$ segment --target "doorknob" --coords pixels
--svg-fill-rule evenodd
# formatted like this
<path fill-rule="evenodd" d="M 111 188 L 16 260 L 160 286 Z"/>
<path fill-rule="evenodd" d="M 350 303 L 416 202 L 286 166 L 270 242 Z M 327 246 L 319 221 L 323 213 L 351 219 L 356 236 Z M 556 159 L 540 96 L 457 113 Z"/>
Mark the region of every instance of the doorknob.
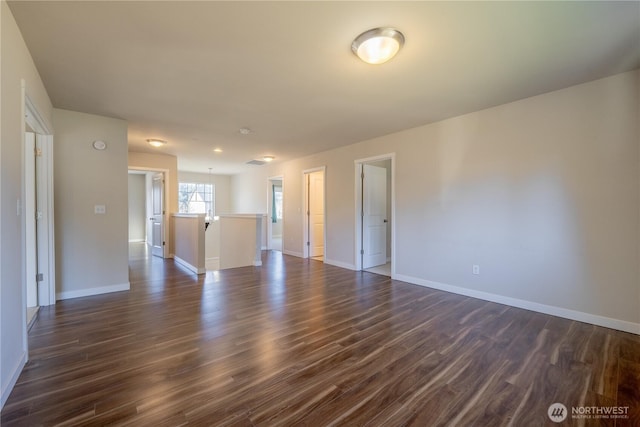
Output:
<path fill-rule="evenodd" d="M 389 221 L 386 219 L 384 219 L 383 222 L 386 223 Z"/>

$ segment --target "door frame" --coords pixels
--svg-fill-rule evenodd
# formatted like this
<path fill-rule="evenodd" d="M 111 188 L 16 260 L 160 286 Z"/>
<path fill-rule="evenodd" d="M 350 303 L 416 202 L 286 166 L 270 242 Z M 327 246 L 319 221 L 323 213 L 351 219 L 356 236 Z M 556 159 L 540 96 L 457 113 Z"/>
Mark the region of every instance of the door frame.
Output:
<path fill-rule="evenodd" d="M 27 197 L 35 197 L 40 196 L 37 201 L 39 209 L 42 215 L 35 225 L 36 229 L 35 239 L 39 241 L 27 241 L 26 225 L 26 217 L 22 219 L 23 227 L 24 250 L 23 257 L 23 277 L 24 317 L 26 323 L 26 293 L 27 279 L 28 263 L 33 261 L 37 273 L 43 273 L 43 280 L 38 283 L 38 306 L 44 306 L 56 304 L 55 240 L 54 229 L 54 187 L 53 164 L 53 139 L 52 132 L 27 93 L 26 83 L 23 79 L 22 84 L 23 111 L 22 132 L 23 157 L 22 162 L 23 169 L 22 200 L 23 211 L 25 212 Z M 41 150 L 40 161 L 35 163 L 36 178 L 35 180 L 26 176 L 28 169 L 27 162 L 33 160 L 36 156 L 28 158 L 26 154 L 26 143 L 25 134 L 27 124 L 36 135 L 35 146 Z M 30 260 L 27 254 L 35 252 L 37 246 L 37 260 Z M 29 182 L 35 184 L 33 188 L 28 188 L 25 184 Z M 35 188 L 40 188 L 39 195 Z"/>
<path fill-rule="evenodd" d="M 327 180 L 326 171 L 326 166 L 325 166 L 302 170 L 302 203 L 303 201 L 302 212 L 303 233 L 302 237 L 303 253 L 303 258 L 309 258 L 310 256 L 309 246 L 307 245 L 309 233 L 309 216 L 307 215 L 308 201 L 307 175 L 319 171 L 323 172 L 323 223 L 324 221 L 323 230 L 323 263 L 326 259 L 327 246 L 326 242 L 327 226 L 326 212 L 327 214 L 326 197 Z"/>
<path fill-rule="evenodd" d="M 165 213 L 164 217 L 163 228 L 164 238 L 165 244 L 163 250 L 163 258 L 171 258 L 169 250 L 171 243 L 171 236 L 169 232 L 169 224 L 170 220 L 167 205 L 168 207 L 168 200 L 170 175 L 169 169 L 133 166 L 129 166 L 127 171 L 141 171 L 151 173 L 164 173 L 164 186 L 163 209 Z M 150 196 L 145 185 L 145 199 L 146 197 L 145 206 Z M 148 221 L 150 213 L 145 210 L 145 221 Z M 149 236 L 147 235 L 145 244 L 149 245 Z"/>
<path fill-rule="evenodd" d="M 387 196 L 390 197 L 391 207 L 391 278 L 395 280 L 396 272 L 396 218 L 395 187 L 395 173 L 396 169 L 395 162 L 395 153 L 390 153 L 354 160 L 355 197 L 354 198 L 355 233 L 354 251 L 355 269 L 362 272 L 362 228 L 363 224 L 362 213 L 362 199 L 363 195 L 362 188 L 362 179 L 361 177 L 362 165 L 387 160 L 391 160 L 391 194 Z"/>
<path fill-rule="evenodd" d="M 284 175 L 279 175 L 277 176 L 272 176 L 267 178 L 267 217 L 266 221 L 267 225 L 267 241 L 266 243 L 267 249 L 272 250 L 272 221 L 271 223 L 272 209 L 273 187 L 272 180 L 277 180 L 281 181 L 282 185 L 283 202 L 282 225 L 282 237 L 281 250 L 284 254 L 284 223 L 285 219 L 284 200 L 284 190 L 285 186 L 284 179 Z"/>

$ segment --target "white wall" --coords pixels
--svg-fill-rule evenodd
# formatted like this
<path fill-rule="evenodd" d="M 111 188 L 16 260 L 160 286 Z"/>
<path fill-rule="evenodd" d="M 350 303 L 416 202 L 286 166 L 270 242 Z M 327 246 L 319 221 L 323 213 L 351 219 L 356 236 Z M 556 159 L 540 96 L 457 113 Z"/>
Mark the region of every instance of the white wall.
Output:
<path fill-rule="evenodd" d="M 327 213 L 327 261 L 348 267 L 354 265 L 354 227 L 355 221 L 354 160 L 395 152 L 396 233 L 395 276 L 404 280 L 586 320 L 640 333 L 639 263 L 640 205 L 639 126 L 640 71 L 633 71 L 431 124 L 285 163 L 266 166 L 254 172 L 233 177 L 231 184 L 234 208 L 266 213 L 264 184 L 267 176 L 285 175 L 285 253 L 302 253 L 302 170 L 326 165 Z M 472 275 L 472 264 L 480 264 L 481 275 Z"/>
<path fill-rule="evenodd" d="M 1 397 L 0 406 L 4 404 L 27 358 L 26 323 L 24 312 L 26 305 L 24 287 L 23 267 L 24 263 L 23 217 L 17 213 L 24 211 L 23 188 L 23 162 L 22 155 L 24 124 L 22 89 L 22 81 L 24 81 L 26 93 L 34 103 L 47 126 L 52 129 L 52 108 L 50 100 L 6 1 L 0 1 L 0 164 L 0 345 L 0 375 Z"/>
<path fill-rule="evenodd" d="M 130 173 L 128 176 L 128 235 L 129 241 L 145 241 L 146 237 L 146 216 L 146 191 L 145 174 L 140 174 Z"/>
<path fill-rule="evenodd" d="M 128 234 L 127 125 L 126 121 L 59 109 L 54 109 L 54 123 L 56 130 L 54 147 L 56 263 L 58 300 L 120 290 L 129 289 L 128 266 Z M 102 151 L 93 149 L 92 142 L 98 139 L 107 142 L 107 149 Z M 94 214 L 95 205 L 106 205 L 106 214 Z"/>

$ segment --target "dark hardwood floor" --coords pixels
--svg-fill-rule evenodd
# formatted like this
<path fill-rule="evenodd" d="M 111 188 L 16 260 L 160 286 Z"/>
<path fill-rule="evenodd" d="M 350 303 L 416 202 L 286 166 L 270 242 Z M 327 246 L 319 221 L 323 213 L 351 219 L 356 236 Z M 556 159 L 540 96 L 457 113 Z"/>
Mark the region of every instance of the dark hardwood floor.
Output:
<path fill-rule="evenodd" d="M 233 269 L 197 277 L 171 262 L 135 254 L 130 263 L 131 291 L 63 301 L 42 309 L 29 335 L 30 358 L 2 412 L 1 426 L 75 425 L 194 426 L 322 426 L 326 425 L 369 426 L 533 426 L 554 425 L 640 426 L 640 336 L 390 280 L 384 276 L 345 270 L 320 263 L 268 252 L 263 255 L 264 266 Z M 555 425 L 546 413 L 555 401 L 567 406 L 628 407 L 627 419 L 571 419 Z"/>

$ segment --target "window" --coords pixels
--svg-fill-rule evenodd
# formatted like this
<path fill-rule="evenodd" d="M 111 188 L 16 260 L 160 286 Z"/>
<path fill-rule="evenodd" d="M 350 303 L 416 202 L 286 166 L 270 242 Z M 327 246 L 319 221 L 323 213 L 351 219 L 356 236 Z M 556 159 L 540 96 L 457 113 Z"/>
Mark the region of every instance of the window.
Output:
<path fill-rule="evenodd" d="M 196 183 L 179 183 L 179 189 L 178 193 L 179 199 L 179 213 L 192 213 L 207 214 L 211 216 L 215 216 L 214 190 L 215 192 L 214 185 L 210 184 Z"/>

